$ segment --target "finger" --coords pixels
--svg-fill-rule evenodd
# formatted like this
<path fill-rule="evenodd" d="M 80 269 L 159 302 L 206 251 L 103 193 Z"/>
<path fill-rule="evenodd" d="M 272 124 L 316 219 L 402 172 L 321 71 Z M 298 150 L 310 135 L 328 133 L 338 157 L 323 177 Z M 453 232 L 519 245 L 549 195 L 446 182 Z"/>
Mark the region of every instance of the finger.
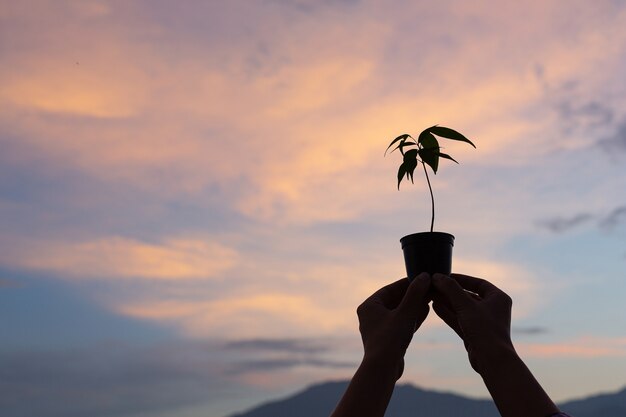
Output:
<path fill-rule="evenodd" d="M 472 303 L 473 301 L 471 297 L 465 293 L 463 289 L 455 279 L 451 279 L 445 275 L 441 274 L 435 274 L 433 277 L 432 282 L 435 289 L 446 301 L 450 308 L 455 312 L 461 311 Z"/>
<path fill-rule="evenodd" d="M 398 310 L 403 314 L 405 314 L 409 317 L 416 319 L 423 314 L 424 306 L 427 306 L 427 294 L 431 284 L 431 276 L 425 272 L 417 276 L 411 283 L 406 291 L 403 298 L 398 307 Z M 422 316 L 424 320 L 428 312 L 426 309 L 426 315 Z"/>
<path fill-rule="evenodd" d="M 487 298 L 495 294 L 503 293 L 500 289 L 488 281 L 483 279 L 461 274 L 451 274 L 451 278 L 457 281 L 464 289 L 468 290 L 477 294 L 482 298 Z"/>
<path fill-rule="evenodd" d="M 365 302 L 369 303 L 371 302 L 383 305 L 389 309 L 393 309 L 397 307 L 403 298 L 410 284 L 409 280 L 406 278 L 402 278 L 402 279 L 387 285 L 381 288 L 369 297 Z"/>
<path fill-rule="evenodd" d="M 456 314 L 451 310 L 444 304 L 440 302 L 433 302 L 433 309 L 438 316 L 452 329 L 453 329 L 457 335 L 463 339 L 463 335 L 460 326 L 459 326 Z"/>
<path fill-rule="evenodd" d="M 415 321 L 415 325 L 414 332 L 416 332 L 424 321 L 428 315 L 430 311 L 430 308 L 428 304 L 424 304 L 422 308 L 419 310 Z"/>

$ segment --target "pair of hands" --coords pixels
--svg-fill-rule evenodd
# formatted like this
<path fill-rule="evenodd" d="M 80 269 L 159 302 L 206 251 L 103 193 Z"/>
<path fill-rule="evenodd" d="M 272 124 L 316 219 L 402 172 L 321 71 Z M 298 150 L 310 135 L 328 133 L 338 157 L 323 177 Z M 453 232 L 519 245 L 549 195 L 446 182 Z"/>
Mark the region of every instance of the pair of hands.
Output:
<path fill-rule="evenodd" d="M 502 350 L 513 350 L 510 334 L 511 308 L 512 302 L 510 297 L 488 281 L 460 274 L 453 274 L 449 277 L 441 274 L 430 275 L 423 273 L 410 282 L 405 278 L 395 282 L 380 289 L 362 303 L 357 310 L 365 354 L 364 359 L 382 362 L 397 369 L 397 378 L 401 377 L 404 367 L 404 356 L 414 333 L 421 325 L 429 313 L 429 303 L 432 299 L 434 312 L 458 334 L 464 343 L 472 366 L 480 374 L 484 368 L 486 359 Z"/>

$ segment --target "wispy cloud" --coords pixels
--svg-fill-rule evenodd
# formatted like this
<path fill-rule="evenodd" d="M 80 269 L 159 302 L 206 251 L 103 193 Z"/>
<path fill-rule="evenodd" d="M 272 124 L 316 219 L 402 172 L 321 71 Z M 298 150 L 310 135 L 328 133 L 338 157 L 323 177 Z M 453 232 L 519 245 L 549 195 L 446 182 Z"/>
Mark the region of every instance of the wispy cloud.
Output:
<path fill-rule="evenodd" d="M 225 344 L 223 348 L 244 351 L 261 352 L 265 351 L 274 352 L 303 353 L 311 354 L 314 353 L 321 353 L 329 350 L 329 346 L 314 339 L 304 339 L 284 338 L 282 339 L 251 339 L 232 341 Z"/>
<path fill-rule="evenodd" d="M 614 209 L 605 217 L 600 221 L 600 226 L 606 229 L 611 230 L 616 228 L 620 224 L 626 220 L 626 206 L 621 206 Z"/>
<path fill-rule="evenodd" d="M 601 147 L 611 154 L 616 153 L 622 153 L 626 152 L 626 120 L 624 120 L 616 127 L 613 133 L 599 140 L 598 143 Z"/>
<path fill-rule="evenodd" d="M 549 333 L 549 329 L 545 327 L 539 326 L 529 326 L 527 327 L 513 326 L 512 330 L 513 334 L 522 335 L 527 335 L 531 336 L 544 334 Z"/>
<path fill-rule="evenodd" d="M 626 338 L 622 337 L 611 338 L 603 337 L 583 336 L 566 342 L 539 344 L 521 343 L 516 345 L 524 355 L 539 357 L 564 357 L 583 358 L 606 357 L 610 358 L 619 357 L 626 357 Z"/>
<path fill-rule="evenodd" d="M 592 220 L 592 215 L 588 213 L 582 213 L 569 217 L 554 217 L 538 221 L 538 225 L 552 232 L 557 233 L 562 233 L 570 230 L 588 222 Z"/>
<path fill-rule="evenodd" d="M 194 279 L 211 279 L 231 268 L 237 257 L 237 251 L 218 243 L 192 238 L 174 238 L 155 243 L 144 242 L 133 239 L 116 236 L 83 242 L 27 239 L 17 238 L 13 240 L 4 239 L 2 245 L 7 248 L 0 256 L 0 263 L 9 267 L 48 272 L 64 277 L 75 279 L 92 278 L 110 279 L 125 278 L 137 278 L 159 280 Z"/>
<path fill-rule="evenodd" d="M 117 312 L 132 317 L 155 321 L 176 326 L 184 333 L 192 337 L 203 337 L 218 334 L 228 337 L 257 337 L 261 335 L 280 337 L 288 328 L 300 335 L 324 334 L 354 327 L 353 308 L 343 305 L 329 308 L 313 298 L 300 294 L 258 292 L 252 295 L 244 295 L 225 297 L 216 300 L 196 301 L 192 299 L 146 301 L 133 301 L 114 307 Z"/>
<path fill-rule="evenodd" d="M 532 275 L 553 267 L 531 258 L 527 267 L 506 259 L 519 255 L 517 242 L 535 239 L 528 227 L 537 218 L 541 227 L 570 238 L 565 232 L 592 225 L 613 228 L 624 222 L 621 165 L 609 171 L 605 153 L 588 151 L 599 146 L 620 158 L 624 149 L 624 68 L 626 9 L 618 2 L 508 2 L 504 7 L 458 2 L 399 2 L 392 7 L 375 0 L 186 2 L 178 8 L 163 2 L 5 2 L 0 12 L 3 64 L 0 68 L 0 235 L 0 267 L 60 278 L 119 315 L 149 321 L 175 329 L 185 337 L 230 340 L 228 349 L 246 371 L 237 375 L 263 386 L 284 371 L 344 371 L 329 345 L 311 341 L 351 333 L 358 342 L 355 307 L 375 289 L 404 275 L 398 238 L 428 224 L 427 184 L 417 181 L 412 190 L 395 191 L 396 159 L 381 156 L 390 138 L 440 122 L 457 128 L 476 140 L 478 150 L 446 145 L 463 166 L 444 169 L 434 178 L 439 226 L 458 235 L 454 269 L 491 280 L 515 299 L 515 316 L 532 317 L 544 304 L 565 302 L 549 293 L 552 283 Z M 59 378 L 73 378 L 71 361 L 60 357 Z M 30 406 L 32 399 L 23 390 L 16 398 Z M 78 354 L 85 362 L 98 360 L 97 354 Z M 601 347 L 582 343 L 580 354 Z M 541 334 L 540 328 L 528 328 L 519 334 Z M 170 378 L 171 374 L 154 372 L 155 377 Z"/>
<path fill-rule="evenodd" d="M 235 374 L 254 372 L 263 372 L 282 371 L 297 367 L 332 368 L 344 369 L 342 368 L 354 369 L 358 364 L 353 361 L 341 361 L 313 358 L 288 358 L 284 359 L 265 359 L 250 361 L 243 361 L 233 366 L 230 371 Z"/>
<path fill-rule="evenodd" d="M 553 233 L 564 233 L 574 229 L 582 225 L 594 222 L 597 227 L 606 230 L 612 230 L 619 226 L 626 218 L 626 206 L 617 206 L 611 210 L 608 214 L 588 213 L 582 213 L 571 216 L 567 216 L 553 217 L 540 220 L 536 222 L 537 225 Z"/>
<path fill-rule="evenodd" d="M 355 368 L 356 364 L 352 361 L 340 360 L 324 357 L 324 355 L 332 355 L 338 344 L 337 340 L 321 339 L 312 339 L 278 338 L 274 339 L 252 339 L 233 341 L 224 344 L 223 348 L 231 352 L 239 352 L 245 354 L 245 359 L 236 360 L 228 369 L 233 374 L 243 374 L 279 371 L 297 367 L 322 368 L 338 369 L 343 368 Z"/>

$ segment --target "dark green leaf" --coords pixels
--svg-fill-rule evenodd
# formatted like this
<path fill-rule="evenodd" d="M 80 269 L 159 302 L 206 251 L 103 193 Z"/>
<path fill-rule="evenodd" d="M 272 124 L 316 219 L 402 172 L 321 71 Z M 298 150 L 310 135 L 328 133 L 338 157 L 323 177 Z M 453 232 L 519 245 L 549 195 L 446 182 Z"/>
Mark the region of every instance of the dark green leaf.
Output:
<path fill-rule="evenodd" d="M 398 182 L 397 186 L 399 191 L 399 187 L 401 182 L 403 178 L 406 173 L 405 165 L 406 164 L 402 163 L 399 168 L 397 176 Z"/>
<path fill-rule="evenodd" d="M 404 153 L 403 148 L 407 146 L 417 146 L 415 142 L 407 141 L 401 141 L 396 147 L 389 152 L 390 153 L 391 153 L 397 149 L 400 149 L 401 152 L 404 156 Z"/>
<path fill-rule="evenodd" d="M 405 141 L 411 135 L 407 134 L 404 134 L 397 137 L 392 141 L 388 147 L 385 152 L 385 156 L 390 147 L 393 146 L 396 142 L 401 141 Z"/>
<path fill-rule="evenodd" d="M 417 158 L 418 150 L 416 149 L 407 150 L 404 156 L 404 162 L 406 162 Z"/>
<path fill-rule="evenodd" d="M 421 132 L 418 138 L 418 143 L 420 143 L 422 147 L 428 149 L 432 149 L 434 148 L 439 149 L 439 145 L 437 139 L 427 130 L 423 130 L 425 131 Z"/>
<path fill-rule="evenodd" d="M 404 158 L 404 163 L 403 161 L 404 168 L 407 174 L 407 179 L 410 178 L 413 184 L 413 174 L 416 167 L 418 163 L 417 159 L 418 149 L 411 149 L 405 153 Z"/>
<path fill-rule="evenodd" d="M 407 177 L 410 178 L 411 182 L 414 183 L 413 176 L 414 171 L 415 167 L 413 167 L 413 169 L 411 171 L 407 172 Z"/>
<path fill-rule="evenodd" d="M 438 168 L 439 156 L 438 148 L 424 148 L 419 150 L 419 155 L 424 163 L 430 166 L 435 174 L 436 174 Z"/>
<path fill-rule="evenodd" d="M 451 160 L 458 164 L 458 162 L 453 158 L 451 156 L 444 153 L 438 153 L 438 156 L 443 158 Z"/>
<path fill-rule="evenodd" d="M 400 165 L 397 176 L 398 182 L 398 190 L 402 180 L 405 176 L 413 182 L 413 173 L 418 163 L 417 160 L 417 156 L 418 152 L 417 149 L 411 149 L 404 154 L 403 163 Z"/>
<path fill-rule="evenodd" d="M 436 125 L 426 130 L 432 133 L 441 137 L 453 140 L 461 141 L 471 144 L 475 149 L 476 147 L 470 140 L 460 133 L 452 129 L 445 127 Z"/>

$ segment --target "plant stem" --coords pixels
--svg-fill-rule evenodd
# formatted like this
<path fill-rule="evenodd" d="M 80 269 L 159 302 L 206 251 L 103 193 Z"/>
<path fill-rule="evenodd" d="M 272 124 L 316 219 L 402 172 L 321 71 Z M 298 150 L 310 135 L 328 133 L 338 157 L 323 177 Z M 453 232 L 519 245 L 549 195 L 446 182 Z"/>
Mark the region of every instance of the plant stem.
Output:
<path fill-rule="evenodd" d="M 434 198 L 431 185 L 430 182 L 425 163 L 422 163 L 430 193 L 431 197 L 431 209 L 432 207 L 431 221 L 430 232 L 433 232 L 434 222 L 435 211 L 434 204 Z"/>

